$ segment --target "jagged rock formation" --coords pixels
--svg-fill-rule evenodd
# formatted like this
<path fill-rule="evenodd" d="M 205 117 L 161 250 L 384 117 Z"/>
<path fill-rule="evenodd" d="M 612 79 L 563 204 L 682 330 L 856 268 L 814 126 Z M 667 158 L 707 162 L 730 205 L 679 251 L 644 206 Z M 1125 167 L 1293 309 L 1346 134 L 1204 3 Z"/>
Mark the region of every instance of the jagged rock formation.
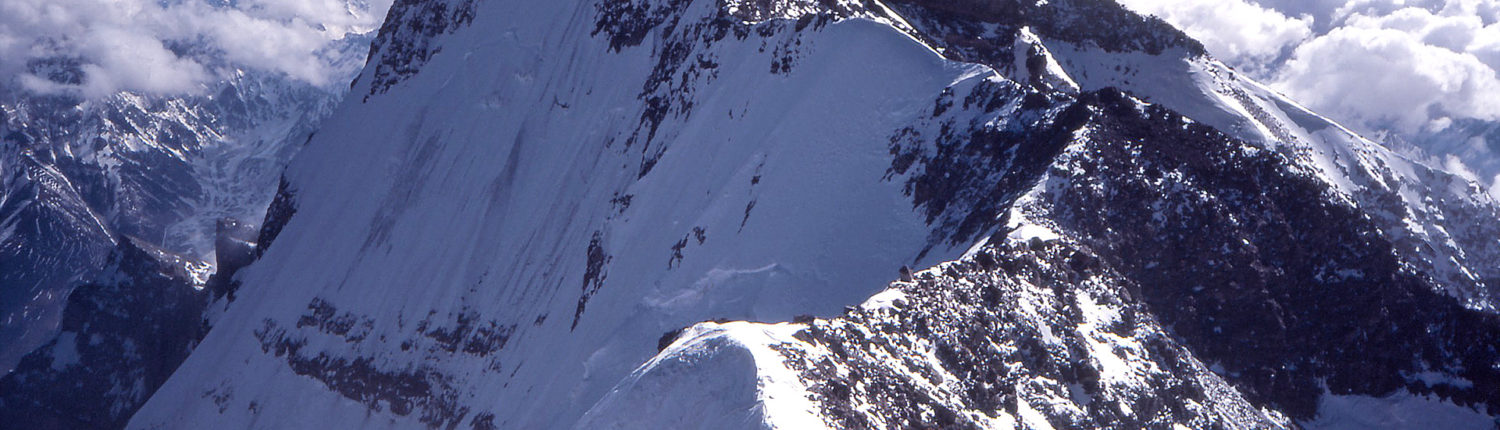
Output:
<path fill-rule="evenodd" d="M 217 288 L 203 342 L 129 423 L 129 428 L 728 428 L 1283 428 L 1350 424 L 1349 417 L 1396 413 L 1425 426 L 1492 428 L 1500 404 L 1495 279 L 1500 279 L 1500 208 L 1473 183 L 1377 146 L 1218 64 L 1182 33 L 1104 1 L 621 0 L 557 2 L 402 0 L 390 15 L 348 102 L 328 121 L 288 170 L 255 242 L 256 261 Z"/>
<path fill-rule="evenodd" d="M 254 258 L 257 231 L 231 219 L 259 219 L 272 199 L 281 169 L 344 94 L 340 87 L 323 88 L 270 72 L 239 70 L 217 58 L 201 58 L 227 75 L 196 94 L 169 96 L 123 93 L 91 100 L 67 94 L 38 94 L 0 87 L 0 367 L 5 370 L 0 428 L 121 428 L 196 345 L 217 307 L 208 302 L 232 291 L 234 272 Z M 348 70 L 363 58 L 370 37 L 350 35 L 326 50 L 332 68 Z M 60 83 L 78 84 L 82 74 L 78 60 L 34 61 L 32 72 Z M 198 52 L 190 54 L 212 57 L 220 53 Z"/>
<path fill-rule="evenodd" d="M 1493 362 L 1500 317 L 1469 309 L 1406 274 L 1367 217 L 1323 199 L 1326 189 L 1283 157 L 1186 121 L 1159 107 L 1139 105 L 1117 93 L 1108 92 L 1080 99 L 1094 113 L 1032 191 L 1015 208 L 1016 234 L 996 239 L 959 261 L 925 272 L 914 282 L 898 282 L 867 305 L 836 319 L 815 321 L 769 344 L 795 368 L 831 424 L 843 428 L 985 428 L 1000 424 L 1080 428 L 1150 428 L 1178 424 L 1193 428 L 1267 428 L 1316 419 L 1324 393 L 1378 397 L 1409 393 L 1494 412 L 1497 382 L 1493 366 L 1469 364 Z M 1217 370 L 1209 377 L 1204 362 Z"/>
<path fill-rule="evenodd" d="M 4 166 L 0 216 L 0 316 L 4 321 L 0 334 L 0 368 L 7 368 L 54 333 L 65 299 L 80 277 L 102 267 L 108 254 L 124 236 L 140 237 L 197 260 L 214 261 L 215 220 L 225 217 L 257 220 L 272 196 L 277 175 L 321 117 L 327 114 L 341 93 L 289 81 L 282 77 L 246 73 L 220 84 L 217 90 L 201 96 L 157 97 L 123 94 L 100 100 L 84 100 L 63 96 L 28 96 L 0 93 L 0 140 L 0 166 Z M 194 280 L 201 284 L 213 271 L 213 264 L 204 264 Z"/>
<path fill-rule="evenodd" d="M 23 357 L 16 369 L 0 379 L 0 420 L 5 428 L 62 429 L 122 428 L 131 415 L 168 379 L 208 329 L 203 315 L 211 297 L 204 291 L 195 289 L 180 257 L 129 238 L 109 254 L 106 267 L 90 275 L 90 280 L 76 287 L 69 296 L 57 337 Z"/>

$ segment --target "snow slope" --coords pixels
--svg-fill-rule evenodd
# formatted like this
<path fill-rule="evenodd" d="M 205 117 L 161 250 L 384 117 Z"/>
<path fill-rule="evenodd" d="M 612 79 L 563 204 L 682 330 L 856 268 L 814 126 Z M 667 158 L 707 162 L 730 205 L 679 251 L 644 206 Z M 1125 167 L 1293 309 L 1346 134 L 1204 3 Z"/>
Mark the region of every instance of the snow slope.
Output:
<path fill-rule="evenodd" d="M 758 427 L 948 425 L 1041 428 L 1079 426 L 1264 428 L 1315 418 L 1324 388 L 1377 396 L 1404 387 L 1453 398 L 1465 408 L 1484 408 L 1500 385 L 1493 369 L 1463 365 L 1493 360 L 1500 329 L 1486 297 L 1495 204 L 1444 175 L 1370 146 L 1248 82 L 1211 76 L 1217 67 L 1181 35 L 1101 2 L 1000 3 L 966 16 L 955 1 L 867 2 L 649 0 L 550 2 L 405 1 L 396 5 L 351 96 L 288 168 L 282 213 L 267 223 L 279 233 L 260 261 L 241 272 L 234 300 L 215 304 L 213 328 L 186 362 L 131 421 L 129 428 L 375 428 Z M 1475 382 L 1468 388 L 1433 386 L 1400 373 L 1422 367 Z M 905 266 L 938 267 L 900 285 L 855 310 Z M 1390 354 L 1362 355 L 1360 340 L 1372 340 Z M 1160 82 L 1131 87 L 1135 69 Z M 886 379 L 860 386 L 854 370 Z M 1441 335 L 1408 336 L 1433 326 Z M 1100 87 L 1120 85 L 1138 98 Z"/>
<path fill-rule="evenodd" d="M 1366 139 L 1207 56 L 1196 43 L 1169 43 L 1137 49 L 1119 49 L 1120 39 L 1079 36 L 1063 30 L 1039 31 L 954 17 L 923 8 L 903 5 L 897 7 L 912 18 L 916 33 L 954 59 L 987 64 L 1019 82 L 1029 82 L 1034 74 L 1063 84 L 1031 84 L 1067 92 L 1119 88 L 1147 102 L 1160 105 L 1236 138 L 1286 154 L 1333 189 L 1332 198 L 1351 204 L 1375 219 L 1388 239 L 1400 244 L 1397 251 L 1412 271 L 1436 278 L 1433 285 L 1474 308 L 1494 312 L 1500 299 L 1492 285 L 1500 275 L 1492 261 L 1500 261 L 1500 226 L 1493 221 L 1500 216 L 1500 204 L 1473 175 L 1447 171 L 1446 164 L 1411 158 Z M 1015 47 L 972 42 L 1014 38 Z M 1025 62 L 1029 55 L 1046 66 L 1034 73 Z M 1150 39 L 1127 33 L 1125 41 Z M 1066 15 L 1070 6 L 1056 6 Z"/>
<path fill-rule="evenodd" d="M 927 249 L 930 229 L 895 182 L 887 182 L 888 137 L 897 125 L 911 122 L 933 95 L 957 80 L 984 79 L 978 67 L 946 62 L 915 41 L 877 22 L 853 19 L 790 32 L 795 20 L 747 25 L 712 19 L 720 14 L 712 2 L 698 2 L 680 9 L 685 25 L 658 41 L 613 52 L 607 38 L 590 36 L 597 12 L 591 4 L 549 5 L 497 2 L 479 4 L 475 15 L 491 17 L 485 31 L 458 30 L 442 41 L 453 48 L 432 57 L 419 73 L 364 102 L 348 101 L 295 161 L 287 175 L 296 193 L 297 211 L 263 260 L 241 273 L 245 287 L 198 350 L 131 426 L 194 426 L 225 421 L 288 429 L 323 425 L 303 418 L 314 413 L 331 422 L 358 422 L 371 427 L 437 426 L 486 418 L 503 427 L 558 427 L 571 422 L 654 351 L 651 345 L 664 332 L 709 318 L 780 320 L 804 313 L 830 314 L 864 297 Z M 688 87 L 648 139 L 638 94 L 659 84 Z M 665 70 L 649 53 L 673 42 L 688 61 Z M 202 407 L 198 394 L 233 389 L 228 406 Z M 925 261 L 955 258 L 964 248 L 936 247 Z M 407 401 L 386 399 L 410 384 L 422 383 Z M 326 306 L 333 321 L 351 320 L 354 328 L 317 323 Z M 771 63 L 795 60 L 786 72 L 770 75 Z M 369 72 L 354 92 L 368 92 Z"/>

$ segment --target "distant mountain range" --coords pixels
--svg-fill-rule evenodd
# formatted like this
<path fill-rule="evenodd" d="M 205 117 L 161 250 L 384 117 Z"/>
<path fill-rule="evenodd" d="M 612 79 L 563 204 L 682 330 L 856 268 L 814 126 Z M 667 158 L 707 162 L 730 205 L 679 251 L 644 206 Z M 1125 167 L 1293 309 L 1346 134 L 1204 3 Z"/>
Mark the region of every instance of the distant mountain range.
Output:
<path fill-rule="evenodd" d="M 1441 165 L 1363 138 L 1213 59 L 1198 42 L 1167 24 L 1102 0 L 587 0 L 559 2 L 403 0 L 395 3 L 347 97 L 247 75 L 214 96 L 187 100 L 128 97 L 88 103 L 32 98 L 6 107 L 3 275 L 7 308 L 58 328 L 15 335 L 17 363 L 0 384 L 0 428 L 715 428 L 1314 428 L 1496 428 L 1500 405 L 1500 204 L 1483 186 Z"/>

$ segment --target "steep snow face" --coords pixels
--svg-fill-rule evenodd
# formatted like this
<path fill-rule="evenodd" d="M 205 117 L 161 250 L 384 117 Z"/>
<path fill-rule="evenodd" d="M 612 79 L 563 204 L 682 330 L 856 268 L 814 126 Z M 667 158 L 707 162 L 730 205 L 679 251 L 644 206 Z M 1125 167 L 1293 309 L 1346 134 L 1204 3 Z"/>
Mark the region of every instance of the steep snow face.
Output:
<path fill-rule="evenodd" d="M 1032 189 L 1015 201 L 1007 216 L 1008 233 L 981 244 L 961 258 L 900 282 L 838 318 L 805 322 L 770 339 L 740 345 L 746 352 L 768 347 L 782 353 L 787 365 L 757 367 L 757 379 L 794 369 L 829 426 L 841 428 L 945 427 L 958 428 L 1263 428 L 1291 426 L 1294 421 L 1326 429 L 1371 422 L 1493 427 L 1498 376 L 1495 371 L 1500 320 L 1431 289 L 1424 278 L 1407 274 L 1372 220 L 1326 196 L 1330 191 L 1318 175 L 1298 167 L 1295 159 L 1227 136 L 1162 109 L 1110 92 L 1080 95 L 1088 113 Z M 647 364 L 631 380 L 676 380 L 673 372 Z M 684 335 L 678 350 L 695 350 L 709 345 Z M 659 383 L 670 397 L 686 397 L 674 383 Z M 963 184 L 978 172 L 962 168 L 952 181 Z M 983 159 L 992 153 L 971 151 L 961 157 Z M 614 419 L 629 423 L 634 416 L 620 413 Z M 922 164 L 951 161 L 923 158 Z M 622 385 L 619 396 L 635 386 Z"/>
<path fill-rule="evenodd" d="M 531 428 L 569 426 L 638 364 L 651 357 L 661 333 L 709 318 L 780 320 L 804 313 L 829 315 L 870 295 L 903 265 L 952 259 L 965 250 L 940 241 L 891 169 L 890 137 L 903 125 L 913 123 L 947 86 L 987 80 L 983 67 L 949 62 L 876 17 L 835 21 L 831 15 L 746 23 L 709 1 L 627 4 L 480 2 L 473 11 L 476 27 L 464 27 L 464 4 L 422 3 L 392 14 L 391 29 L 422 23 L 428 42 L 391 42 L 372 55 L 372 65 L 353 90 L 369 100 L 351 99 L 322 129 L 286 173 L 297 209 L 262 261 L 243 271 L 236 301 L 190 360 L 132 422 L 133 427 L 257 426 L 306 429 L 333 422 L 382 427 L 465 425 Z M 419 73 L 380 73 L 406 56 L 426 59 Z M 208 392 L 229 393 L 221 406 L 202 398 Z"/>
<path fill-rule="evenodd" d="M 1225 101 L 1193 41 L 1101 1 L 993 2 L 996 9 L 965 12 L 952 1 L 872 2 L 638 0 L 539 4 L 497 0 L 404 2 L 396 5 L 354 93 L 293 164 L 265 232 L 280 232 L 261 260 L 240 273 L 241 286 L 198 350 L 131 421 L 131 428 L 264 427 L 781 427 L 926 424 L 1042 428 L 1076 425 L 1276 427 L 1315 418 L 1324 389 L 1380 397 L 1401 389 L 1451 399 L 1463 408 L 1486 408 L 1500 386 L 1494 367 L 1500 322 L 1483 310 L 1484 284 L 1451 281 L 1488 252 L 1478 238 L 1431 249 L 1434 256 L 1455 256 L 1453 267 L 1419 259 L 1430 237 L 1404 233 L 1469 218 L 1479 233 L 1495 227 L 1490 204 L 1437 185 L 1445 176 L 1378 151 L 1363 159 L 1357 141 L 1276 128 L 1313 117 L 1269 114 Z M 1112 57 L 1174 72 L 1136 98 L 1098 87 L 1133 74 Z M 925 266 L 963 257 L 841 315 L 842 305 L 864 302 L 903 265 Z M 800 322 L 793 324 L 714 323 L 673 330 L 707 319 Z M 1466 202 L 1412 209 L 1424 194 Z"/>
<path fill-rule="evenodd" d="M 1463 178 L 1393 155 L 1180 45 L 1157 52 L 1100 50 L 1106 43 L 1057 38 L 1047 42 L 1028 27 L 995 22 L 955 22 L 952 14 L 904 8 L 919 38 L 935 45 L 946 57 L 987 63 L 1035 89 L 1068 93 L 1118 85 L 1161 105 L 1121 101 L 1116 96 L 1081 94 L 1092 117 L 1075 133 L 1040 184 L 1015 202 L 1004 241 L 1041 242 L 1072 237 L 1118 270 L 1123 280 L 1107 282 L 1150 308 L 1187 348 L 1214 368 L 1253 404 L 1284 410 L 1295 419 L 1320 426 L 1347 424 L 1348 415 L 1367 399 L 1394 407 L 1390 416 L 1409 422 L 1492 423 L 1498 377 L 1490 365 L 1497 357 L 1493 344 L 1500 329 L 1487 298 L 1493 294 L 1481 273 L 1493 251 L 1494 235 L 1476 234 L 1497 228 L 1494 202 Z M 804 380 L 823 404 L 828 418 L 849 425 L 990 425 L 988 418 L 1020 419 L 1026 412 L 1016 404 L 999 411 L 985 403 L 992 393 L 924 383 L 879 356 L 915 356 L 924 342 L 953 344 L 955 335 L 873 330 L 857 314 L 828 321 L 828 325 L 864 327 L 823 342 L 808 340 L 817 330 L 778 340 L 789 346 L 836 343 L 865 352 L 814 355 Z M 955 166 L 1010 166 L 983 161 L 1016 156 L 976 150 L 984 139 L 963 132 L 893 140 L 893 153 L 914 154 L 920 168 L 942 167 L 943 181 L 916 176 L 919 190 L 957 186 L 958 201 L 976 202 L 974 190 L 991 189 L 990 171 Z M 976 358 L 932 365 L 971 383 L 997 354 L 970 353 Z M 972 310 L 930 306 L 897 312 L 905 319 L 933 318 L 956 327 L 982 325 L 977 316 L 953 322 L 923 315 L 950 315 Z M 1135 360 L 1101 361 L 1091 371 L 1155 365 L 1159 358 L 1142 355 Z M 966 269 L 943 275 L 948 282 L 984 285 L 987 279 Z M 1101 425 L 1059 413 L 1045 416 L 1053 425 Z M 902 389 L 859 387 L 910 387 L 919 401 L 891 400 Z M 974 94 L 955 88 L 937 100 L 972 99 Z M 1168 424 L 1125 413 L 1132 426 Z M 964 123 L 937 113 L 929 123 L 951 126 Z M 1219 416 L 1208 420 L 1257 427 L 1253 422 Z M 1181 119 L 1160 106 L 1181 110 L 1192 119 Z M 1026 275 L 1007 267 L 1001 279 Z M 1417 401 L 1399 397 L 1401 392 L 1419 392 Z M 871 300 L 893 304 L 885 292 Z M 1130 350 L 1123 339 L 1111 347 Z"/>

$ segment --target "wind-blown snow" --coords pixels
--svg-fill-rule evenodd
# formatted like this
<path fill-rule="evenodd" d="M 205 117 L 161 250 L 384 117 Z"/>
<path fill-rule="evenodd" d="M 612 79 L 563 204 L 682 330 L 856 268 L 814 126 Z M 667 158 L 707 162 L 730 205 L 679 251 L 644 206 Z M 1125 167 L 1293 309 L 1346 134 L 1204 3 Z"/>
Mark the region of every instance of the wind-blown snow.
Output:
<path fill-rule="evenodd" d="M 796 373 L 784 365 L 785 358 L 772 348 L 806 326 L 787 324 L 765 325 L 742 322 L 724 324 L 704 323 L 687 328 L 672 345 L 631 374 L 589 411 L 576 427 L 582 429 L 732 429 L 804 429 L 827 428 L 815 404 L 806 396 L 807 388 Z"/>

